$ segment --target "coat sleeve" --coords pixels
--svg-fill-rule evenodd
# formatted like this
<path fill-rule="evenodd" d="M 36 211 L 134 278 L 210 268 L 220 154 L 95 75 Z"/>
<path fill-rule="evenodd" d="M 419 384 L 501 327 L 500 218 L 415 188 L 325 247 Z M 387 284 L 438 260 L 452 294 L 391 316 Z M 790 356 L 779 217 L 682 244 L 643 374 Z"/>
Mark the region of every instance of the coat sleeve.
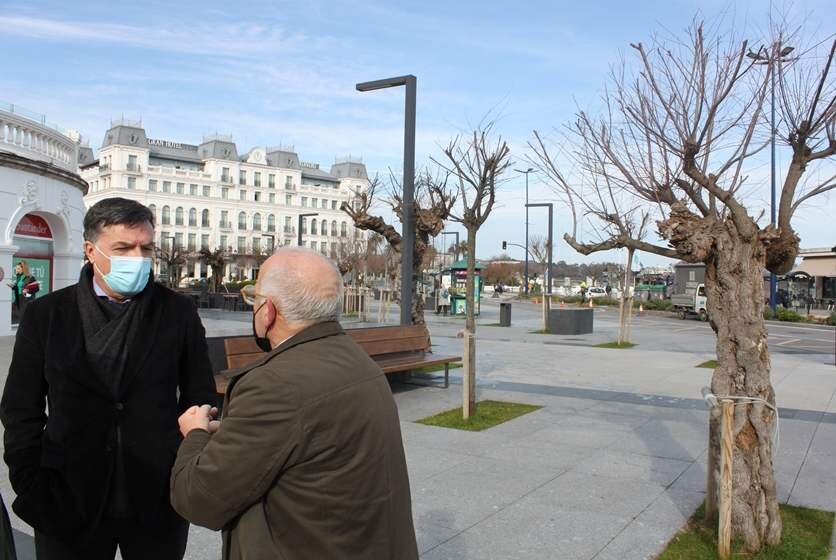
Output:
<path fill-rule="evenodd" d="M 187 302 L 183 307 L 187 317 L 186 328 L 179 372 L 179 384 L 180 392 L 179 407 L 181 413 L 193 405 L 200 405 L 207 404 L 216 405 L 219 401 L 216 391 L 212 368 L 208 353 L 208 348 L 205 336 L 205 330 L 193 302 Z"/>
<path fill-rule="evenodd" d="M 47 418 L 45 411 L 45 401 L 48 387 L 44 375 L 44 353 L 36 328 L 40 309 L 35 301 L 23 316 L 16 336 L 12 359 L 0 406 L 0 418 L 5 429 L 4 438 L 4 459 L 9 468 L 9 478 L 13 488 L 17 494 L 23 493 L 35 478 L 40 465 L 40 453 L 41 441 Z"/>
<path fill-rule="evenodd" d="M 272 374 L 264 370 L 252 370 L 234 386 L 233 398 L 229 399 L 219 431 L 212 435 L 202 430 L 194 430 L 189 433 L 180 446 L 171 477 L 171 503 L 177 512 L 192 523 L 218 531 L 263 497 L 288 464 L 292 464 L 299 449 L 301 426 L 300 415 L 291 396 L 275 388 L 265 389 L 264 380 Z"/>

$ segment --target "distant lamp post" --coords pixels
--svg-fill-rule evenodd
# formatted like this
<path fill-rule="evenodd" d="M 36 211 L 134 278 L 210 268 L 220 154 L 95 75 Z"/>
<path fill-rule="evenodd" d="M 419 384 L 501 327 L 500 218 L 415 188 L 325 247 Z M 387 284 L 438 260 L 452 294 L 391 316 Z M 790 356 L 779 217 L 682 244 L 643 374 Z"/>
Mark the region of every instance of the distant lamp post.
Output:
<path fill-rule="evenodd" d="M 528 207 L 546 207 L 548 210 L 548 244 L 547 255 L 548 261 L 546 269 L 547 278 L 544 284 L 543 294 L 543 330 L 548 333 L 548 317 L 550 305 L 552 277 L 553 249 L 553 203 L 533 203 L 525 205 Z"/>
<path fill-rule="evenodd" d="M 769 68 L 771 82 L 771 127 L 770 131 L 771 141 L 771 194 L 770 223 L 774 226 L 776 222 L 776 174 L 775 167 L 776 163 L 775 150 L 775 68 Z M 770 52 L 762 48 L 756 53 L 750 50 L 746 56 L 754 60 L 756 64 L 766 65 L 782 63 L 789 61 L 786 57 L 795 50 L 788 46 L 778 50 L 779 45 L 775 45 L 774 49 Z M 775 313 L 777 302 L 777 278 L 775 273 L 770 272 L 770 307 Z"/>
<path fill-rule="evenodd" d="M 302 226 L 306 217 L 318 216 L 318 213 L 303 213 L 298 216 L 297 242 L 297 246 L 303 247 Z"/>
<path fill-rule="evenodd" d="M 525 183 L 526 187 L 525 192 L 525 206 L 526 210 L 525 229 L 525 256 L 524 279 L 524 292 L 528 294 L 529 255 L 528 249 L 529 235 L 529 200 L 528 196 L 529 190 L 529 173 L 534 172 L 534 168 L 529 167 L 527 170 L 514 169 L 518 173 L 525 174 Z"/>
<path fill-rule="evenodd" d="M 356 84 L 357 91 L 364 92 L 401 86 L 405 86 L 405 117 L 404 140 L 402 211 L 401 276 L 401 300 L 400 319 L 402 325 L 412 325 L 412 305 L 414 286 L 413 269 L 415 233 L 414 197 L 415 155 L 416 102 L 417 78 L 413 75 L 402 76 Z"/>

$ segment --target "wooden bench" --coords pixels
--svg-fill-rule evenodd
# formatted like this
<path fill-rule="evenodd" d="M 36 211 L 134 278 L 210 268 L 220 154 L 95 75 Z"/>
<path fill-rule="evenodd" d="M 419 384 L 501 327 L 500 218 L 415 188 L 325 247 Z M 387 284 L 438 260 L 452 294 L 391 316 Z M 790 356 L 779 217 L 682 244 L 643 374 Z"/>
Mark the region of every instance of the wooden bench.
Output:
<path fill-rule="evenodd" d="M 431 353 L 428 344 L 428 332 L 422 324 L 411 326 L 392 326 L 346 329 L 345 333 L 352 337 L 381 368 L 385 374 L 406 373 L 414 370 L 437 365 L 444 365 L 444 388 L 449 387 L 449 364 L 462 361 L 460 356 L 442 356 Z M 224 394 L 229 380 L 237 369 L 249 365 L 264 355 L 255 343 L 254 336 L 235 336 L 208 338 L 210 358 L 215 376 L 217 394 Z"/>

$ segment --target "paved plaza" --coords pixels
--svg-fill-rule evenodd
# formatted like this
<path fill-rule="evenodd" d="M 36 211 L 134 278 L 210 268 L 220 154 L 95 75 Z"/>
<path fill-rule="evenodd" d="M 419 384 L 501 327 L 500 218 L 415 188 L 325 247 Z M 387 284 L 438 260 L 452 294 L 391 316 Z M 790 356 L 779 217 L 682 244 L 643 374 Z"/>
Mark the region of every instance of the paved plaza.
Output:
<path fill-rule="evenodd" d="M 596 310 L 594 335 L 563 337 L 530 333 L 539 326 L 540 309 L 529 303 L 514 303 L 512 328 L 484 326 L 498 321 L 498 300 L 485 300 L 477 336 L 478 399 L 497 399 L 542 405 L 542 409 L 478 434 L 415 424 L 414 420 L 460 405 L 461 389 L 455 369 L 449 390 L 393 383 L 400 415 L 410 475 L 415 523 L 422 560 L 488 559 L 580 559 L 609 560 L 653 558 L 704 499 L 707 415 L 698 391 L 710 381 L 711 370 L 694 367 L 713 356 L 713 336 L 707 325 L 694 321 L 678 321 L 656 314 L 637 317 L 633 339 L 640 345 L 630 350 L 599 349 L 591 345 L 615 338 L 616 312 L 610 309 Z M 780 441 L 775 464 L 781 501 L 836 511 L 836 475 L 832 468 L 836 454 L 836 368 L 833 363 L 834 329 L 770 323 L 773 377 L 781 410 Z M 435 352 L 461 354 L 462 319 L 428 316 Z M 220 336 L 250 333 L 250 315 L 201 311 L 209 336 Z M 187 559 L 212 560 L 220 558 L 220 535 L 193 527 Z M 14 340 L 0 339 L 0 379 L 4 381 Z M 24 549 L 21 558 L 31 558 L 31 529 L 13 518 Z M 7 504 L 13 499 L 4 465 L 0 470 L 0 489 Z"/>

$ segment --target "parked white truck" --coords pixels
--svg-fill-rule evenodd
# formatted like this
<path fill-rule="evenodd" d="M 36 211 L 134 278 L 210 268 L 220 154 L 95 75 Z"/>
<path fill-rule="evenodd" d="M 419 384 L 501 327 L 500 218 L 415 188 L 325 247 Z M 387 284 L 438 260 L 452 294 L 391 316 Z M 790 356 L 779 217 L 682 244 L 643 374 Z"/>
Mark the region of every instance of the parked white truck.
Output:
<path fill-rule="evenodd" d="M 697 315 L 701 321 L 708 321 L 707 301 L 704 283 L 705 275 L 705 266 L 701 264 L 683 263 L 677 263 L 674 268 L 675 272 L 674 293 L 671 298 L 674 312 L 683 320 L 690 315 Z"/>

